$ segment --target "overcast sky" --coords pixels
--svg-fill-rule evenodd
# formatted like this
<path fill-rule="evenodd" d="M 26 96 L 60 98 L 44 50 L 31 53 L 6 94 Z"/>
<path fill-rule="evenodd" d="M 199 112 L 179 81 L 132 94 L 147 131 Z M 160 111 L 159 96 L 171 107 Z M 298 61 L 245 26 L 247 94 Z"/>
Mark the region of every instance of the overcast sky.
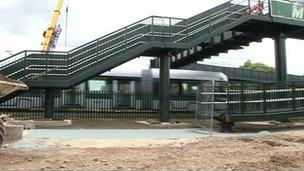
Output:
<path fill-rule="evenodd" d="M 66 0 L 63 8 L 59 23 L 63 26 L 65 25 L 65 8 L 67 4 L 69 8 L 67 48 L 64 45 L 64 37 L 65 29 L 62 33 L 58 44 L 58 50 L 64 50 L 81 45 L 89 41 L 102 36 L 144 18 L 152 15 L 167 16 L 183 18 L 187 18 L 197 14 L 226 1 L 227 0 L 132 0 Z M 4 57 L 22 50 L 41 49 L 40 44 L 42 41 L 42 33 L 48 26 L 56 0 L 1 0 L 0 11 L 0 36 L 1 40 L 0 45 L 0 58 Z M 204 63 L 227 66 L 238 67 L 244 63 L 248 58 L 255 62 L 261 62 L 274 67 L 274 47 L 272 39 L 264 39 L 262 43 L 253 43 L 248 47 L 243 50 L 234 51 L 206 60 Z M 304 69 L 302 69 L 302 52 L 304 41 L 294 40 L 287 39 L 287 51 L 288 73 L 295 74 L 304 75 Z M 120 69 L 135 69 L 147 67 L 149 62 L 146 58 L 139 58 L 119 68 Z"/>

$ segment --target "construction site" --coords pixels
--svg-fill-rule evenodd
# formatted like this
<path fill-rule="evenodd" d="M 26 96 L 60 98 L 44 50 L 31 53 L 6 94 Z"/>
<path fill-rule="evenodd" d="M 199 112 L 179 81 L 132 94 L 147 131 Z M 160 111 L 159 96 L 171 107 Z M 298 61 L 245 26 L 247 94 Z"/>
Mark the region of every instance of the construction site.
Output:
<path fill-rule="evenodd" d="M 116 14 L 109 14 L 115 2 L 107 2 L 108 7 L 103 7 L 109 20 L 101 37 L 87 42 L 82 40 L 81 35 L 91 39 L 94 31 L 99 30 L 99 25 L 91 18 L 92 26 L 78 26 L 75 21 L 83 22 L 80 13 L 94 13 L 96 18 L 100 17 L 98 9 L 100 4 L 84 3 L 82 10 L 79 2 L 59 0 L 37 3 L 35 7 L 30 8 L 30 2 L 17 1 L 4 3 L 0 10 L 8 14 L 0 19 L 4 23 L 0 30 L 0 36 L 6 34 L 9 40 L 21 41 L 21 37 L 31 36 L 28 31 L 42 27 L 44 22 L 49 24 L 40 36 L 41 42 L 36 49 L 36 38 L 33 37 L 34 50 L 19 50 L 15 53 L 7 42 L 0 51 L 0 70 L 0 171 L 13 170 L 188 170 L 304 170 L 304 78 L 301 63 L 301 47 L 304 37 L 304 0 L 238 0 L 203 2 L 186 6 L 181 2 L 177 2 L 167 13 L 180 15 L 173 17 L 152 15 L 128 25 L 127 21 L 132 21 L 137 16 L 152 12 L 166 14 L 164 8 L 154 6 L 157 2 L 149 7 L 140 4 L 135 10 L 124 15 L 124 10 L 115 13 L 124 21 L 115 20 Z M 29 15 L 35 22 L 35 27 L 30 26 L 18 29 L 8 26 L 18 20 L 16 16 L 20 16 L 22 21 Z M 23 48 L 31 45 L 29 41 L 16 46 Z M 51 9 L 50 14 L 43 16 L 42 13 Z M 116 31 L 109 33 L 105 30 L 113 30 L 116 26 Z M 129 3 L 123 1 L 120 8 Z M 12 17 L 16 17 L 16 21 L 8 21 Z M 73 34 L 80 29 L 84 31 Z M 257 58 L 262 54 L 265 58 Z M 124 26 L 117 30 L 117 26 Z"/>

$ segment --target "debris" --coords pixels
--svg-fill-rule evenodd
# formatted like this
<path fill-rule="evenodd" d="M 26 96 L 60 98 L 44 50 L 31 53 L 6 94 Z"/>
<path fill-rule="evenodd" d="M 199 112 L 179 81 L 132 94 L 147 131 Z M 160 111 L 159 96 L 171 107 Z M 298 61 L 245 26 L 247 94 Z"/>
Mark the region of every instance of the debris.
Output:
<path fill-rule="evenodd" d="M 151 121 L 146 121 L 150 124 L 160 124 L 163 123 L 157 120 L 149 120 Z"/>
<path fill-rule="evenodd" d="M 262 131 L 258 133 L 257 136 L 262 136 L 260 137 L 271 135 L 271 132 L 267 131 Z"/>
<path fill-rule="evenodd" d="M 33 161 L 32 160 L 32 157 L 31 156 L 27 156 L 25 159 L 29 162 Z"/>
<path fill-rule="evenodd" d="M 264 143 L 272 147 L 284 146 L 283 145 L 283 144 L 272 141 L 264 141 L 261 143 Z"/>

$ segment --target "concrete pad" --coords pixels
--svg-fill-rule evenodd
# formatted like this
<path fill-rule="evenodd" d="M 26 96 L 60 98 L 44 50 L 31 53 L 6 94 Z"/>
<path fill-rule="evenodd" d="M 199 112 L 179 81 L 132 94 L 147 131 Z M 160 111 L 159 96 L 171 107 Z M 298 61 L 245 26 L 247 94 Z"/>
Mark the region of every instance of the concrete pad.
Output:
<path fill-rule="evenodd" d="M 186 123 L 172 122 L 166 122 L 150 121 L 136 121 L 136 123 L 142 124 L 148 126 L 152 128 L 157 128 L 162 129 L 167 128 L 172 129 L 187 128 L 191 128 L 195 127 L 190 123 Z"/>
<path fill-rule="evenodd" d="M 239 124 L 243 125 L 258 126 L 304 126 L 304 123 L 298 122 L 288 122 L 284 123 L 286 122 L 272 121 L 262 121 L 258 122 L 239 122 Z"/>
<path fill-rule="evenodd" d="M 6 140 L 9 141 L 14 141 L 21 140 L 23 137 L 23 126 L 21 125 L 6 125 Z"/>
<path fill-rule="evenodd" d="M 35 129 L 35 122 L 32 120 L 15 120 L 8 122 L 12 125 L 22 125 L 23 127 L 23 129 L 27 130 L 31 129 Z"/>
<path fill-rule="evenodd" d="M 34 121 L 35 123 L 36 128 L 48 128 L 59 127 L 63 127 L 72 125 L 72 121 L 70 120 L 64 120 L 60 121 Z"/>

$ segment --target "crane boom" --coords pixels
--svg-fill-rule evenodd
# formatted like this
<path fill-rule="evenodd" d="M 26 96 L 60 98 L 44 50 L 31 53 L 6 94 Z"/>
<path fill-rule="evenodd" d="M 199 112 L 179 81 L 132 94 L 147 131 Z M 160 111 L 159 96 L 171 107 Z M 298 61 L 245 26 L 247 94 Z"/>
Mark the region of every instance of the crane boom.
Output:
<path fill-rule="evenodd" d="M 42 51 L 47 52 L 49 51 L 51 47 L 51 43 L 53 40 L 56 34 L 56 26 L 58 19 L 60 15 L 64 0 L 57 0 L 57 4 L 56 4 L 54 12 L 52 17 L 51 22 L 48 28 L 43 34 L 44 39 L 42 43 Z"/>

